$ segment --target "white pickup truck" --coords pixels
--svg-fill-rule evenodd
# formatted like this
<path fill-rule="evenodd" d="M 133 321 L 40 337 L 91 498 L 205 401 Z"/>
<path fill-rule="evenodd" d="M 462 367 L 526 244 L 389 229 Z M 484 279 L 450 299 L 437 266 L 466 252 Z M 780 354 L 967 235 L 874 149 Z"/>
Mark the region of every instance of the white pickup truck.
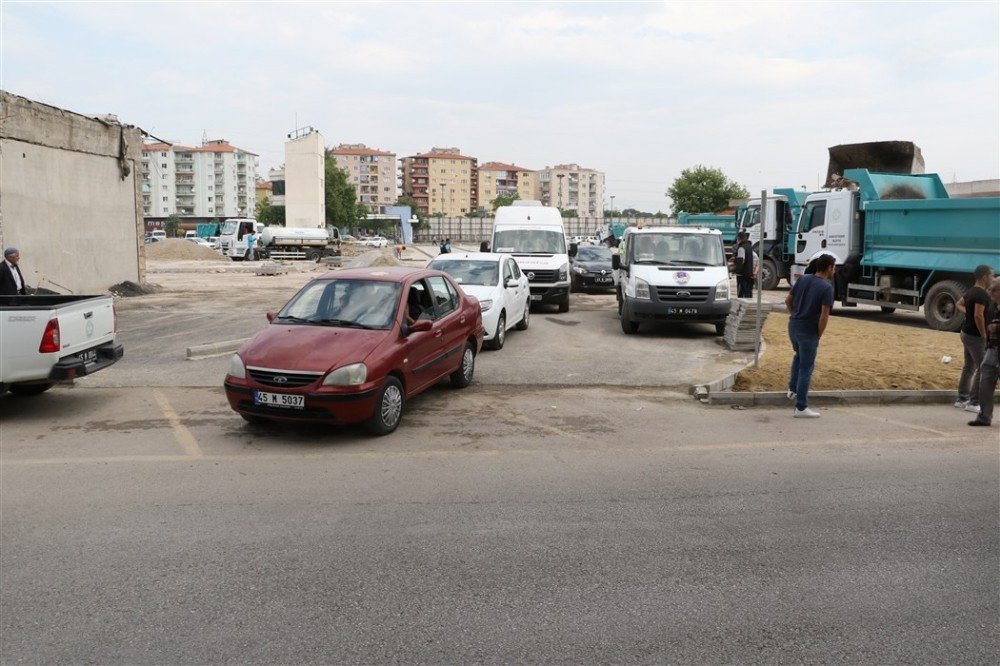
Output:
<path fill-rule="evenodd" d="M 123 356 L 123 347 L 116 343 L 117 321 L 112 296 L 33 295 L 29 296 L 0 296 L 0 394 L 6 391 L 22 395 L 33 395 L 41 393 L 52 387 L 55 382 L 66 381 L 87 375 L 110 366 Z"/>

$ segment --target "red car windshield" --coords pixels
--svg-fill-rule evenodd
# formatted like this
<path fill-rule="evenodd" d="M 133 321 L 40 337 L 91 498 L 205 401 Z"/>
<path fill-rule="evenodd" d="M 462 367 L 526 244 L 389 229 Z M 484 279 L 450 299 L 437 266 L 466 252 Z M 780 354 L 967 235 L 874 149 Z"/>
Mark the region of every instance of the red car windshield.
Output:
<path fill-rule="evenodd" d="M 275 318 L 274 323 L 287 324 L 320 325 L 380 329 L 388 329 L 393 325 L 400 301 L 401 285 L 397 282 L 343 279 L 316 280 L 308 284 L 289 301 Z"/>

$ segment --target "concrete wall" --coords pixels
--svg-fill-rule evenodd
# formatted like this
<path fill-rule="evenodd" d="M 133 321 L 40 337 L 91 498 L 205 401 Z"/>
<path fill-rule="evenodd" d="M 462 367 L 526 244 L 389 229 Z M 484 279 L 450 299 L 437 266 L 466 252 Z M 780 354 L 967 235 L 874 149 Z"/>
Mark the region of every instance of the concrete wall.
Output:
<path fill-rule="evenodd" d="M 979 180 L 975 181 L 945 183 L 945 188 L 951 198 L 965 198 L 996 197 L 1000 196 L 1000 180 Z"/>
<path fill-rule="evenodd" d="M 314 131 L 306 135 L 287 141 L 285 145 L 285 189 L 286 227 L 325 228 L 325 149 L 322 136 L 319 132 Z"/>
<path fill-rule="evenodd" d="M 0 214 L 0 244 L 20 249 L 22 272 L 28 285 L 63 293 L 100 293 L 123 280 L 142 282 L 146 276 L 139 189 L 140 130 L 111 121 L 103 122 L 0 91 Z"/>

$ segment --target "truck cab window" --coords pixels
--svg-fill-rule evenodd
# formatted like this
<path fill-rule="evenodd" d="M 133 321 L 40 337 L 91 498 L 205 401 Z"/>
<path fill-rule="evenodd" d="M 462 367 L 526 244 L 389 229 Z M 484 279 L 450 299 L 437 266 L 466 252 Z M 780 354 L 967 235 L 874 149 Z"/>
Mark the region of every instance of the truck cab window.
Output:
<path fill-rule="evenodd" d="M 802 214 L 802 219 L 798 233 L 804 233 L 821 226 L 825 226 L 825 219 L 826 201 L 809 203 Z"/>

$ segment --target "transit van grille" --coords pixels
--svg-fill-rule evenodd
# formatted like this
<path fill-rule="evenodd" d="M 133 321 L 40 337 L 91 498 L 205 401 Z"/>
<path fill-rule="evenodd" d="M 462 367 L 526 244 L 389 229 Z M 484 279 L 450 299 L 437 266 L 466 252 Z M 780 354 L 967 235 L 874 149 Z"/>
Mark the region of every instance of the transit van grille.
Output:
<path fill-rule="evenodd" d="M 711 295 L 712 287 L 656 287 L 656 292 L 658 300 L 666 302 L 689 303 L 694 303 L 707 301 Z"/>
<path fill-rule="evenodd" d="M 260 384 L 281 388 L 290 388 L 306 386 L 316 381 L 323 373 L 296 373 L 248 368 L 247 372 L 254 381 Z"/>
<path fill-rule="evenodd" d="M 558 271 L 554 270 L 525 270 L 524 273 L 528 276 L 529 282 L 549 283 L 553 283 L 557 282 L 558 275 Z"/>

